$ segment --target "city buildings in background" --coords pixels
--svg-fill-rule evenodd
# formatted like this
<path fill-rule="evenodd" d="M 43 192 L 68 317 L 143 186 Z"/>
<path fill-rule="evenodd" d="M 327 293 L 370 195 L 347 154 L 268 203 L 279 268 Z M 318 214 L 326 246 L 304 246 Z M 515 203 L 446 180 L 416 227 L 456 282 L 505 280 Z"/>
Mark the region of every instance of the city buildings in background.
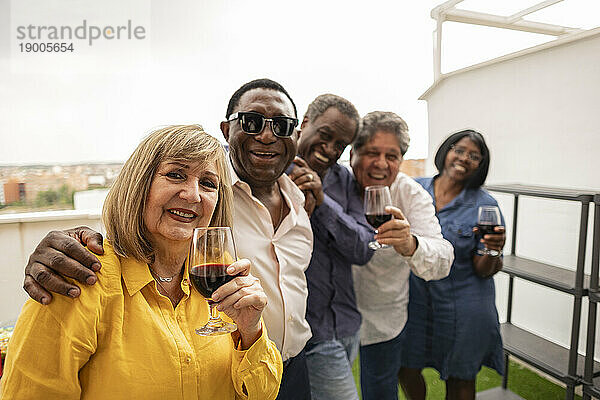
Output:
<path fill-rule="evenodd" d="M 25 201 L 25 183 L 21 182 L 17 179 L 11 178 L 8 182 L 3 185 L 4 187 L 3 194 L 4 192 L 4 202 L 9 203 L 21 202 Z"/>
<path fill-rule="evenodd" d="M 39 210 L 46 210 L 50 207 L 56 209 L 84 209 L 101 208 L 107 191 L 114 181 L 122 167 L 122 163 L 98 163 L 90 164 L 39 166 L 0 166 L 0 213 L 29 212 Z M 425 176 L 425 159 L 409 159 L 402 162 L 401 171 L 412 177 Z M 341 162 L 347 166 L 348 162 Z"/>
<path fill-rule="evenodd" d="M 0 212 L 6 213 L 24 211 L 36 211 L 34 209 L 57 205 L 61 208 L 73 208 L 73 193 L 78 192 L 109 187 L 117 176 L 122 167 L 122 163 L 96 163 L 94 164 L 14 166 L 0 166 L 0 205 L 5 206 Z"/>

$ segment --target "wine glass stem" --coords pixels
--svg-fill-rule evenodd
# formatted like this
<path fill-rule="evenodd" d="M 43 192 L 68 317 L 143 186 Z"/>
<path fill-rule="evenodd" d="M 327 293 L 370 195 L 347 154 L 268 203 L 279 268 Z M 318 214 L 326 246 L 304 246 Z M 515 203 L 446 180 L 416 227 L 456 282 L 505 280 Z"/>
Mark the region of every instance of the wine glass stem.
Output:
<path fill-rule="evenodd" d="M 208 322 L 212 322 L 219 321 L 220 319 L 220 314 L 216 307 L 216 303 L 212 303 L 211 301 L 210 306 L 210 321 Z"/>

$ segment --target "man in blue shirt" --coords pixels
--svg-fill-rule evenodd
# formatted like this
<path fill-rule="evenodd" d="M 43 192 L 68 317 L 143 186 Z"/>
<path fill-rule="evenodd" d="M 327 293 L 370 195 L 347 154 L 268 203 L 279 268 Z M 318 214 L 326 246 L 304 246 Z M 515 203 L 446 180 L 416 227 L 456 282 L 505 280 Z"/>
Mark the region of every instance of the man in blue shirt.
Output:
<path fill-rule="evenodd" d="M 313 254 L 306 275 L 309 292 L 306 318 L 311 327 L 313 335 L 306 347 L 306 354 L 313 400 L 327 399 L 358 400 L 358 395 L 352 372 L 352 364 L 358 352 L 361 317 L 356 305 L 352 276 L 352 264 L 367 264 L 373 253 L 366 244 L 373 238 L 373 231 L 366 221 L 360 196 L 350 195 L 359 190 L 350 170 L 336 163 L 344 150 L 353 141 L 360 125 L 360 117 L 354 106 L 344 98 L 330 94 L 325 94 L 317 97 L 309 106 L 301 124 L 301 132 L 298 144 L 298 156 L 288 171 L 289 175 L 305 194 L 307 211 L 311 214 L 311 222 L 314 238 Z"/>

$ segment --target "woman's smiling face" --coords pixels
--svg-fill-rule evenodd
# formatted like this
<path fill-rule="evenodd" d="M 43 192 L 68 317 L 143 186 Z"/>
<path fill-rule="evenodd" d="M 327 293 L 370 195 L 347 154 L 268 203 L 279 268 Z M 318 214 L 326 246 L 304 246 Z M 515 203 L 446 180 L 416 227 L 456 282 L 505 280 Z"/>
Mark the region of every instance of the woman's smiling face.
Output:
<path fill-rule="evenodd" d="M 479 146 L 468 137 L 464 137 L 452 145 L 446 156 L 442 173 L 456 181 L 463 182 L 470 178 L 480 165 L 480 161 L 473 161 L 473 158 L 481 160 L 482 155 Z"/>
<path fill-rule="evenodd" d="M 198 162 L 183 162 L 171 160 L 161 162 L 153 178 L 144 209 L 143 218 L 145 226 L 150 234 L 152 242 L 159 241 L 187 241 L 192 237 L 193 229 L 199 227 L 205 227 L 209 225 L 216 205 L 218 201 L 219 175 L 214 161 L 203 166 Z"/>

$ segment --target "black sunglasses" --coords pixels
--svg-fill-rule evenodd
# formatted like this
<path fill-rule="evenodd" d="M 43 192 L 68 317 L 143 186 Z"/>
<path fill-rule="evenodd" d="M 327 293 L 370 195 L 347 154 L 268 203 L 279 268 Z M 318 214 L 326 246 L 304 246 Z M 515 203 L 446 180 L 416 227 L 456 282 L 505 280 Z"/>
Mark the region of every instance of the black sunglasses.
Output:
<path fill-rule="evenodd" d="M 274 135 L 281 138 L 286 138 L 291 136 L 298 123 L 298 119 L 290 117 L 278 116 L 271 118 L 267 118 L 263 115 L 257 112 L 236 112 L 231 115 L 227 121 L 230 122 L 236 119 L 239 119 L 241 128 L 247 134 L 255 135 L 262 132 L 267 122 L 271 123 L 271 129 Z"/>

